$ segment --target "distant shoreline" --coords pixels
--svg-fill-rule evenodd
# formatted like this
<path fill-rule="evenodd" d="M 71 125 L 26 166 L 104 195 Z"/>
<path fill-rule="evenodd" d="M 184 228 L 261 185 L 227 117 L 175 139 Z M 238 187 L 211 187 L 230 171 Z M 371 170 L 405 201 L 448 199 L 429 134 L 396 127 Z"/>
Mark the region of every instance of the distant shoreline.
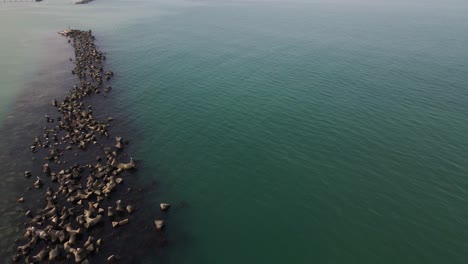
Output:
<path fill-rule="evenodd" d="M 76 4 L 86 4 L 91 2 L 94 0 L 79 0 L 74 3 Z"/>

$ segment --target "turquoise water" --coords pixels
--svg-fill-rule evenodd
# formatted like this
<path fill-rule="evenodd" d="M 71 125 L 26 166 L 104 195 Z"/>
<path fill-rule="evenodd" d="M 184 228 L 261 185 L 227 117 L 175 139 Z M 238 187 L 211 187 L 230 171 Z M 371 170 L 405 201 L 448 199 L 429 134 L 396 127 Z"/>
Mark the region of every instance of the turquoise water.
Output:
<path fill-rule="evenodd" d="M 79 7 L 57 1 L 44 2 L 42 7 L 34 6 L 0 9 L 0 29 L 17 27 L 35 33 L 28 37 L 31 42 L 42 39 L 45 32 L 55 32 L 65 26 L 92 28 L 98 37 L 100 47 L 108 53 L 109 63 L 117 74 L 113 86 L 118 91 L 114 99 L 118 109 L 127 115 L 129 127 L 135 126 L 136 157 L 145 161 L 138 175 L 142 182 L 158 181 L 154 204 L 164 200 L 173 204 L 166 231 L 169 237 L 166 263 L 465 263 L 468 258 L 468 132 L 468 54 L 466 48 L 468 41 L 468 4 L 454 1 L 442 4 L 417 2 L 392 4 L 359 2 L 221 1 L 156 2 L 143 0 L 135 2 L 97 0 L 90 5 Z M 2 94 L 0 107 L 4 117 L 20 92 L 28 87 L 1 71 Z M 13 54 L 0 48 L 0 54 L 27 61 L 30 55 L 49 63 L 46 58 L 17 50 Z M 32 72 L 39 69 L 36 63 L 14 66 Z M 26 44 L 32 51 L 49 50 L 49 47 Z M 15 43 L 25 36 L 17 35 L 6 43 Z M 45 14 L 50 15 L 31 26 L 31 22 Z M 17 26 L 5 25 L 5 19 L 18 22 Z M 0 69 L 11 66 L 2 59 Z M 16 18 L 19 13 L 27 17 L 21 21 Z"/>

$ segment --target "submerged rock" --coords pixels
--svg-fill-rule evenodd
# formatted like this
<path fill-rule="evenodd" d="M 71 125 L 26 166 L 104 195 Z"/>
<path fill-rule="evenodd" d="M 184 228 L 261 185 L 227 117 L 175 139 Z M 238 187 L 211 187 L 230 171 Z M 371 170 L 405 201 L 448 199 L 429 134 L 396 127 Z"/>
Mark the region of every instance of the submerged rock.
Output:
<path fill-rule="evenodd" d="M 38 189 L 42 187 L 42 182 L 40 178 L 38 176 L 37 179 L 34 183 L 33 186 Z"/>
<path fill-rule="evenodd" d="M 128 205 L 127 204 L 126 209 L 129 214 L 132 214 L 134 211 L 134 207 L 132 205 Z"/>
<path fill-rule="evenodd" d="M 164 221 L 162 220 L 155 220 L 154 223 L 157 230 L 159 230 L 163 229 L 164 225 Z"/>
<path fill-rule="evenodd" d="M 108 257 L 107 260 L 108 263 L 116 263 L 120 258 L 120 257 L 116 255 L 112 255 Z"/>
<path fill-rule="evenodd" d="M 162 203 L 161 202 L 160 207 L 162 211 L 166 211 L 170 208 L 170 204 L 166 203 Z"/>

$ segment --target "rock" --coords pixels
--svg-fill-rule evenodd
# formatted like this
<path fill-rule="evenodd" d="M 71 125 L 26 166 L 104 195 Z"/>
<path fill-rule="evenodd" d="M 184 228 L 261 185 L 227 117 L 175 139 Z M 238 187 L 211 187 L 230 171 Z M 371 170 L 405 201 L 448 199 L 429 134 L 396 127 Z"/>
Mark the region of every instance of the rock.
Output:
<path fill-rule="evenodd" d="M 116 137 L 115 140 L 116 140 L 115 147 L 120 150 L 123 149 L 123 145 L 122 140 L 124 138 L 120 137 Z"/>
<path fill-rule="evenodd" d="M 90 218 L 92 217 L 85 216 L 85 219 L 86 223 L 84 223 L 85 228 L 89 229 L 90 228 L 94 226 L 99 223 L 101 219 L 101 215 L 98 215 L 94 218 Z"/>
<path fill-rule="evenodd" d="M 119 163 L 117 166 L 117 168 L 124 170 L 128 170 L 133 169 L 136 167 L 134 162 L 132 158 L 130 158 L 130 162 L 128 163 Z"/>
<path fill-rule="evenodd" d="M 116 211 L 121 212 L 125 211 L 124 210 L 121 204 L 121 200 L 117 200 L 119 201 L 116 201 Z"/>
<path fill-rule="evenodd" d="M 71 250 L 74 255 L 76 264 L 77 263 L 81 263 L 86 257 L 87 253 L 83 248 L 76 248 L 78 249 L 73 249 Z"/>
<path fill-rule="evenodd" d="M 49 163 L 48 165 L 47 163 L 43 165 L 43 172 L 46 174 L 50 174 L 50 170 Z"/>
<path fill-rule="evenodd" d="M 95 251 L 94 245 L 93 243 L 94 237 L 90 236 L 89 236 L 87 241 L 85 242 L 84 246 L 86 249 L 86 251 L 90 253 Z"/>
<path fill-rule="evenodd" d="M 128 205 L 127 204 L 126 209 L 129 214 L 132 214 L 134 211 L 134 207 L 132 205 Z"/>
<path fill-rule="evenodd" d="M 113 207 L 108 207 L 108 215 L 107 213 L 108 217 L 112 217 L 114 214 L 114 212 Z"/>
<path fill-rule="evenodd" d="M 37 189 L 41 188 L 42 186 L 42 182 L 38 176 L 36 182 L 34 182 L 33 186 Z"/>
<path fill-rule="evenodd" d="M 166 203 L 160 203 L 160 207 L 162 211 L 166 211 L 170 208 L 170 204 Z"/>
<path fill-rule="evenodd" d="M 56 258 L 60 256 L 60 252 L 57 246 L 54 246 L 56 247 L 52 249 L 49 253 L 49 261 L 55 260 Z"/>
<path fill-rule="evenodd" d="M 116 263 L 120 258 L 120 257 L 116 255 L 112 255 L 108 257 L 107 260 L 108 263 Z"/>
<path fill-rule="evenodd" d="M 70 234 L 76 235 L 76 234 L 80 235 L 78 234 L 82 234 L 81 228 L 75 229 L 76 230 L 72 229 L 72 228 L 70 224 L 67 224 L 66 227 L 66 231 Z"/>
<path fill-rule="evenodd" d="M 126 219 L 122 219 L 124 220 L 119 221 L 119 226 L 122 226 L 128 224 L 129 221 L 128 218 Z"/>
<path fill-rule="evenodd" d="M 22 197 L 21 197 L 16 201 L 19 203 L 23 203 L 24 202 L 24 198 Z"/>
<path fill-rule="evenodd" d="M 42 262 L 42 260 L 46 257 L 48 252 L 47 252 L 46 248 L 43 248 L 39 253 L 31 258 L 33 262 Z"/>
<path fill-rule="evenodd" d="M 26 178 L 28 178 L 32 176 L 32 173 L 29 171 L 25 171 L 24 175 L 25 175 Z"/>
<path fill-rule="evenodd" d="M 154 222 L 157 230 L 159 230 L 163 229 L 164 225 L 164 221 L 162 220 L 155 220 Z"/>

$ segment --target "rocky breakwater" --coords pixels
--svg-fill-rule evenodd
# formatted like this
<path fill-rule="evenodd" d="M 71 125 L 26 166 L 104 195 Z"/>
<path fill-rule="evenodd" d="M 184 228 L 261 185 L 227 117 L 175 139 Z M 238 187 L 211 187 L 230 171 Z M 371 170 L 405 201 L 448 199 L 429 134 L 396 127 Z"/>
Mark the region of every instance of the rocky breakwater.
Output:
<path fill-rule="evenodd" d="M 28 191 L 42 191 L 44 197 L 42 201 L 29 201 L 22 196 L 16 201 L 26 208 L 29 202 L 35 206 L 30 209 L 24 208 L 25 219 L 29 219 L 24 224 L 24 236 L 17 240 L 17 249 L 12 258 L 12 262 L 39 263 L 43 262 L 52 263 L 90 263 L 93 257 L 103 253 L 107 262 L 116 262 L 120 259 L 119 252 L 113 252 L 112 241 L 106 241 L 112 239 L 112 234 L 105 234 L 121 228 L 125 229 L 127 224 L 132 223 L 134 212 L 138 206 L 125 201 L 132 188 L 124 185 L 125 177 L 130 177 L 136 166 L 135 161 L 124 152 L 128 143 L 123 137 L 111 137 L 109 130 L 111 117 L 106 120 L 97 120 L 93 114 L 93 107 L 86 101 L 94 95 L 110 92 L 112 88 L 106 84 L 114 75 L 112 71 L 104 70 L 103 65 L 106 57 L 95 45 L 92 31 L 66 30 L 59 33 L 68 39 L 75 51 L 75 59 L 70 58 L 76 66 L 72 72 L 78 77 L 79 83 L 74 86 L 63 100 L 53 99 L 51 103 L 58 113 L 57 117 L 45 116 L 45 126 L 42 135 L 36 136 L 30 147 L 37 161 L 43 160 L 37 173 L 26 171 L 23 175 L 32 182 Z M 159 216 L 154 228 L 155 235 L 162 232 L 163 220 Z M 161 204 L 161 211 L 166 211 L 170 205 Z M 104 251 L 100 249 L 105 242 L 109 245 Z"/>

